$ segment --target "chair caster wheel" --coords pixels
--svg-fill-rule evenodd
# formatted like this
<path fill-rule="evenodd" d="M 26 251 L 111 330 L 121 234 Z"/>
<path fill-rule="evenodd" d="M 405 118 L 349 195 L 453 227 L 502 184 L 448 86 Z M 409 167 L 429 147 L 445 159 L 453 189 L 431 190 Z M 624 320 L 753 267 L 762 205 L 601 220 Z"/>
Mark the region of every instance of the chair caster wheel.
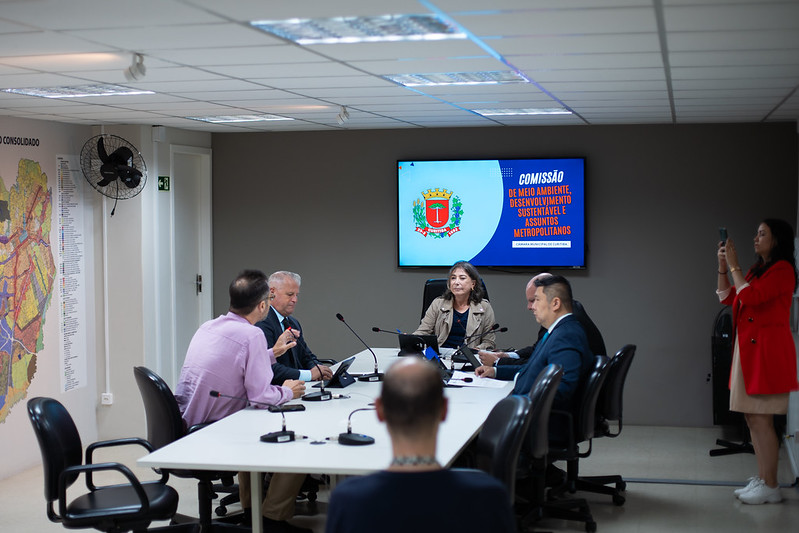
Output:
<path fill-rule="evenodd" d="M 618 495 L 614 495 L 612 498 L 613 503 L 617 506 L 621 506 L 625 503 L 626 499 L 624 496 Z"/>
<path fill-rule="evenodd" d="M 596 522 L 592 521 L 590 522 L 586 522 L 585 529 L 587 533 L 595 533 L 597 530 L 597 526 Z"/>
<path fill-rule="evenodd" d="M 227 508 L 224 506 L 218 506 L 215 510 L 216 515 L 221 517 L 226 515 L 227 513 Z"/>

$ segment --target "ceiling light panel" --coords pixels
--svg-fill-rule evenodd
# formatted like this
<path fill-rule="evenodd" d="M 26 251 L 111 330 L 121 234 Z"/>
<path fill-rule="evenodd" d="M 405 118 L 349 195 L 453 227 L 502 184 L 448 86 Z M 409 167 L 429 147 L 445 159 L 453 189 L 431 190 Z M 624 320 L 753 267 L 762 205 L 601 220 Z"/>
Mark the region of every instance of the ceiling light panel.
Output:
<path fill-rule="evenodd" d="M 493 72 L 469 72 L 447 73 L 415 74 L 387 75 L 386 79 L 407 87 L 430 86 L 473 85 L 493 85 L 513 83 L 528 83 L 528 80 L 515 71 L 495 71 Z"/>
<path fill-rule="evenodd" d="M 58 87 L 39 87 L 3 89 L 4 92 L 47 98 L 75 98 L 101 96 L 135 95 L 148 94 L 155 94 L 151 91 L 146 91 L 139 89 L 134 89 L 118 85 L 96 84 L 89 85 Z"/>
<path fill-rule="evenodd" d="M 369 17 L 339 17 L 324 19 L 292 19 L 280 21 L 261 20 L 251 22 L 252 26 L 266 32 L 302 45 L 323 44 L 348 44 L 368 42 L 433 41 L 449 39 L 465 39 L 466 35 L 455 26 L 430 13 L 419 15 L 388 15 Z"/>

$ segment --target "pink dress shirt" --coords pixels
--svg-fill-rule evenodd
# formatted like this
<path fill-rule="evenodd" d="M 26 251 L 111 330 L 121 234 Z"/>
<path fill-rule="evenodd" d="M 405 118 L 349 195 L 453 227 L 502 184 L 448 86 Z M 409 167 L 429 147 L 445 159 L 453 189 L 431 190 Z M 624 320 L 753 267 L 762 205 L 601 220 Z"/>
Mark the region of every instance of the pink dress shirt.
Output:
<path fill-rule="evenodd" d="M 215 390 L 223 394 L 275 405 L 285 403 L 293 398 L 293 392 L 287 387 L 271 385 L 273 374 L 271 366 L 275 361 L 274 353 L 268 346 L 263 332 L 244 318 L 231 312 L 203 324 L 193 336 L 186 355 L 175 394 L 183 418 L 188 427 L 200 423 L 216 421 L 247 406 L 243 401 L 224 398 L 212 398 L 209 391 Z"/>

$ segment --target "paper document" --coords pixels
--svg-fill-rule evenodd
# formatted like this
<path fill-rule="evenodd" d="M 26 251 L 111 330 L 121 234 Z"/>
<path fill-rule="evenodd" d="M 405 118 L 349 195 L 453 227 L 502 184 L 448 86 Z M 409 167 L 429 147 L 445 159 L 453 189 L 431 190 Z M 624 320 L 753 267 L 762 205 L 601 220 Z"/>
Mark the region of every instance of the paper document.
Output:
<path fill-rule="evenodd" d="M 485 378 L 476 376 L 473 372 L 467 372 L 456 370 L 448 382 L 449 384 L 468 387 L 500 388 L 505 387 L 506 383 L 502 381 L 491 378 Z M 471 378 L 471 381 L 466 381 L 466 378 Z"/>

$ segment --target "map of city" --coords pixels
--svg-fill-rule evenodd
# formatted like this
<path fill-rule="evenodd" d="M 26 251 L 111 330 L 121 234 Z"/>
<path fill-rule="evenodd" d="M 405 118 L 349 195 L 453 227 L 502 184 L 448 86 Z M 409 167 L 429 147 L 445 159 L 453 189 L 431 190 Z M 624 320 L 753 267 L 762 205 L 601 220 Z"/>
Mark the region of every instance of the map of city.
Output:
<path fill-rule="evenodd" d="M 0 175 L 0 423 L 4 422 L 12 407 L 24 398 L 37 369 L 37 354 L 43 347 L 43 330 L 45 314 L 51 299 L 56 269 L 50 243 L 52 215 L 52 190 L 47 188 L 47 177 L 37 162 L 21 158 L 18 165 L 16 183 L 7 191 L 4 178 Z"/>

